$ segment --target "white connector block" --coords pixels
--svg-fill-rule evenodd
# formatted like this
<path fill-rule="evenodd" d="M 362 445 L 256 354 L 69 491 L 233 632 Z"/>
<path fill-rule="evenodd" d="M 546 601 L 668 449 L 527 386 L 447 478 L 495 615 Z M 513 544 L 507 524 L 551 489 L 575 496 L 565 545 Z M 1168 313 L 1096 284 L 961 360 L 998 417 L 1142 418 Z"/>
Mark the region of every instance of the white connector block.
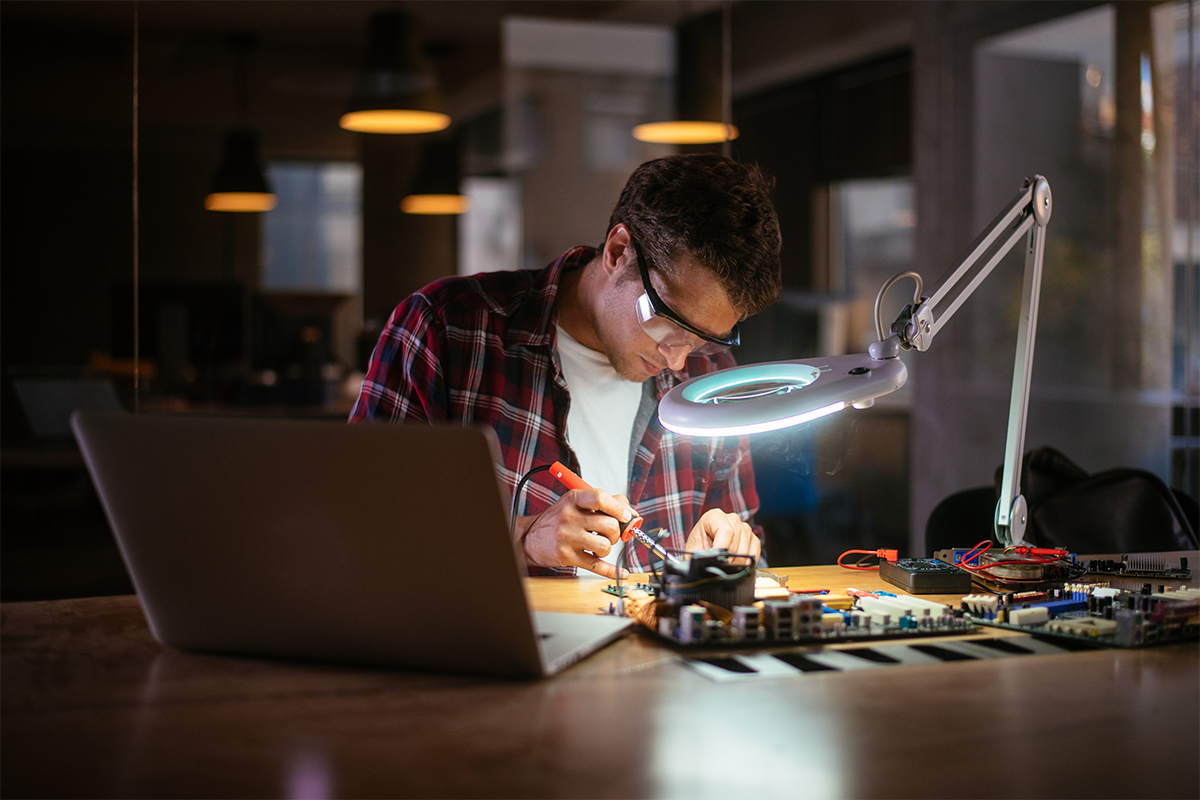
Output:
<path fill-rule="evenodd" d="M 1177 590 L 1169 590 L 1154 596 L 1164 599 L 1183 601 L 1200 601 L 1200 589 L 1193 589 L 1182 586 Z"/>
<path fill-rule="evenodd" d="M 1047 608 L 1043 606 L 1035 606 L 1035 607 L 1011 609 L 1008 613 L 1008 623 L 1015 626 L 1025 627 L 1039 625 L 1045 623 L 1049 620 L 1049 612 Z"/>
<path fill-rule="evenodd" d="M 980 594 L 966 595 L 962 600 L 962 607 L 976 617 L 987 617 L 994 616 L 997 612 L 999 604 L 999 599 L 996 595 Z"/>
<path fill-rule="evenodd" d="M 924 617 L 938 618 L 951 612 L 948 606 L 921 598 L 908 596 L 886 597 L 859 597 L 858 606 L 865 612 L 878 616 L 889 615 L 895 619 L 907 616 L 911 616 L 919 620 Z"/>
<path fill-rule="evenodd" d="M 842 613 L 836 612 L 828 612 L 821 615 L 821 626 L 823 631 L 829 631 L 838 632 L 844 630 L 845 626 L 845 619 Z"/>
<path fill-rule="evenodd" d="M 1095 638 L 1104 635 L 1112 635 L 1116 633 L 1118 626 L 1117 621 L 1100 618 L 1082 617 L 1078 618 L 1060 618 L 1046 623 L 1046 630 L 1052 632 L 1067 633 Z"/>

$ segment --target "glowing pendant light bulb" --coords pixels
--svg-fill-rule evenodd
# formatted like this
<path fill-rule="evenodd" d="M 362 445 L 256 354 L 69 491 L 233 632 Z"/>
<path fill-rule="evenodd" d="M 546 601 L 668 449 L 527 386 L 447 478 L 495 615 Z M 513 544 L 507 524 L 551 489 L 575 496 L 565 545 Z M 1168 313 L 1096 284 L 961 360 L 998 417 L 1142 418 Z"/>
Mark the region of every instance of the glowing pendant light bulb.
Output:
<path fill-rule="evenodd" d="M 426 107 L 421 97 L 433 88 L 434 82 L 415 57 L 412 18 L 402 11 L 385 11 L 371 16 L 369 23 L 369 44 L 366 62 L 356 78 L 349 109 L 339 120 L 339 127 L 356 132 L 379 134 L 416 134 L 440 131 L 448 128 L 452 120 L 448 115 Z"/>

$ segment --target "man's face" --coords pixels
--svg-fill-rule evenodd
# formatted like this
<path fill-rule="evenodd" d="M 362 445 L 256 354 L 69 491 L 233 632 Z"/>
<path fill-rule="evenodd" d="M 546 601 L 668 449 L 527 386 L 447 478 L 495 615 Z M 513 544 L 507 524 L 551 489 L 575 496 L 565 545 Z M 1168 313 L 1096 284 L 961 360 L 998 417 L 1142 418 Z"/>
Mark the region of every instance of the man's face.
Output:
<path fill-rule="evenodd" d="M 698 347 L 705 342 L 692 335 L 683 334 L 660 344 L 643 330 L 637 314 L 637 302 L 644 292 L 634 248 L 627 245 L 620 260 L 620 266 L 609 285 L 602 304 L 602 312 L 596 322 L 597 333 L 613 368 L 626 380 L 640 383 L 658 374 L 664 369 L 680 370 L 692 348 L 687 344 L 679 344 L 680 339 Z M 648 277 L 661 299 L 674 312 L 693 326 L 713 336 L 721 337 L 729 333 L 741 318 L 714 274 L 692 258 L 685 256 L 673 262 L 670 275 L 651 268 Z"/>

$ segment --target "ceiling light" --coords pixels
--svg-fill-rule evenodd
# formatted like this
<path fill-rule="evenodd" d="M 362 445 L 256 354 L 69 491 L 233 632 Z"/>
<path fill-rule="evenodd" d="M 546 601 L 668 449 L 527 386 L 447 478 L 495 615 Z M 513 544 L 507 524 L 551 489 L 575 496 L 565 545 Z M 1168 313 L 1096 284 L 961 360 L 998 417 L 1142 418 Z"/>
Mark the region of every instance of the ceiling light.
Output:
<path fill-rule="evenodd" d="M 435 132 L 445 129 L 450 123 L 450 117 L 442 113 L 412 109 L 371 109 L 347 112 L 339 120 L 339 126 L 349 131 L 368 133 L 401 134 L 411 134 Z"/>
<path fill-rule="evenodd" d="M 427 97 L 434 88 L 434 81 L 416 58 L 411 16 L 401 11 L 389 11 L 374 14 L 369 20 L 369 44 L 366 62 L 356 77 L 348 111 L 339 118 L 339 127 L 356 132 L 383 134 L 411 134 L 435 132 L 447 128 L 451 121 L 449 116 L 430 107 Z"/>
<path fill-rule="evenodd" d="M 212 191 L 205 197 L 205 208 L 214 211 L 243 212 L 258 212 L 269 211 L 276 206 L 277 200 L 268 183 L 258 153 L 257 133 L 247 130 L 232 131 L 226 137 L 222 159 L 214 181 Z"/>
<path fill-rule="evenodd" d="M 420 194 L 407 196 L 401 200 L 401 210 L 405 213 L 417 215 L 457 215 L 465 213 L 469 210 L 469 198 L 463 195 L 455 194 Z"/>
<path fill-rule="evenodd" d="M 271 210 L 276 206 L 277 198 L 270 188 L 259 154 L 258 134 L 248 127 L 250 82 L 247 67 L 248 54 L 258 47 L 259 39 L 252 34 L 235 34 L 226 39 L 226 46 L 235 53 L 234 83 L 236 112 L 239 119 L 240 128 L 227 134 L 220 163 L 210 192 L 205 199 L 205 208 L 212 211 L 231 212 L 262 212 Z"/>
<path fill-rule="evenodd" d="M 412 185 L 412 192 L 401 200 L 401 209 L 404 213 L 422 215 L 456 215 L 465 213 L 469 207 L 469 200 L 460 190 L 461 177 L 459 140 L 457 136 L 448 135 L 432 138 L 425 143 L 421 153 L 421 162 Z"/>
<path fill-rule="evenodd" d="M 690 121 L 678 120 L 640 124 L 633 129 L 633 136 L 638 140 L 650 143 L 681 144 L 702 144 L 729 141 L 738 138 L 739 132 L 735 126 L 709 121 Z"/>
<path fill-rule="evenodd" d="M 738 129 L 731 124 L 731 3 L 724 0 L 718 28 L 715 13 L 680 26 L 676 77 L 678 110 L 684 118 L 637 125 L 632 132 L 635 139 L 650 143 L 688 145 L 724 143 L 728 154 L 728 143 L 738 137 Z M 714 68 L 712 53 L 720 46 L 719 70 Z"/>

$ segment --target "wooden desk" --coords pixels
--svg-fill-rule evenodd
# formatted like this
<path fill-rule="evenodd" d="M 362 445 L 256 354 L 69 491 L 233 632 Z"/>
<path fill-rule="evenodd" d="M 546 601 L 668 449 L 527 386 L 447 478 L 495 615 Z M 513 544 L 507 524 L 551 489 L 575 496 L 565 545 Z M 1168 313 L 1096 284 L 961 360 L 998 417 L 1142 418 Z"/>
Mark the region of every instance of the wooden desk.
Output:
<path fill-rule="evenodd" d="M 732 683 L 715 683 L 680 664 L 679 653 L 640 636 L 628 636 L 550 681 L 521 682 L 193 654 L 162 647 L 151 638 L 135 596 L 3 605 L 0 796 L 368 797 L 1197 797 L 1200 793 L 1200 647 L 1195 644 L 901 667 Z M 530 579 L 532 604 L 542 609 L 588 611 L 608 602 L 601 581 Z M 793 586 L 883 588 L 876 575 L 823 567 L 786 569 Z"/>

